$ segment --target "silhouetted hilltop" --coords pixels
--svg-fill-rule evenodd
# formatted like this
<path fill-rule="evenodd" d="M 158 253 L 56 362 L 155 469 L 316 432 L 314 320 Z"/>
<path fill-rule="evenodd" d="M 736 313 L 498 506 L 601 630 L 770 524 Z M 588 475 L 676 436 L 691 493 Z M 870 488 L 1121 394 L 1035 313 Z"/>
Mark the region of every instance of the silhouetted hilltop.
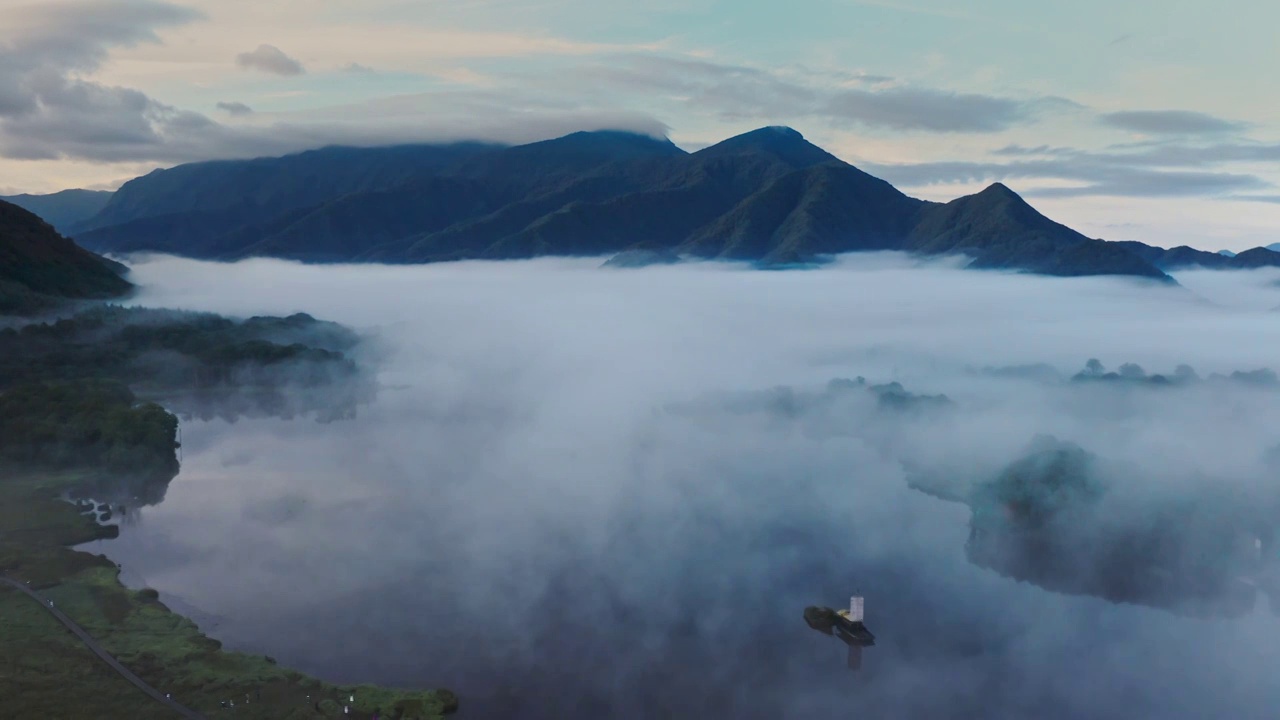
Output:
<path fill-rule="evenodd" d="M 1280 253 L 1268 248 L 1259 247 L 1236 254 L 1232 261 L 1232 267 L 1243 268 L 1272 267 L 1280 267 Z"/>
<path fill-rule="evenodd" d="M 158 171 L 125 184 L 98 215 L 83 224 L 76 236 L 91 248 L 118 252 L 154 250 L 201 258 L 283 257 L 310 261 L 429 262 L 471 258 L 508 259 L 546 255 L 601 256 L 640 248 L 697 257 L 745 260 L 773 266 L 820 261 L 833 254 L 865 250 L 899 250 L 927 254 L 965 253 L 975 257 L 974 266 L 1060 275 L 1129 275 L 1169 281 L 1153 261 L 1118 244 L 1091 239 L 1045 217 L 1002 184 L 946 204 L 924 203 L 836 158 L 789 127 L 765 127 L 688 154 L 665 139 L 617 131 L 579 132 L 560 138 L 513 147 L 472 144 L 386 148 L 329 148 L 284 157 L 194 164 Z"/>
<path fill-rule="evenodd" d="M 1067 276 L 1090 275 L 1132 275 L 1168 281 L 1168 277 L 1149 262 L 1117 245 L 1089 238 L 1042 215 L 1006 186 L 996 183 L 979 193 L 941 205 L 929 204 L 922 211 L 920 221 L 911 232 L 908 249 L 925 254 L 964 253 L 973 256 L 975 267 L 1027 270 L 1042 274 Z"/>
<path fill-rule="evenodd" d="M 703 159 L 741 157 L 768 155 L 793 168 L 801 168 L 829 162 L 840 162 L 836 157 L 806 140 L 800 132 L 786 126 L 770 126 L 739 135 L 703 149 L 694 154 Z"/>
<path fill-rule="evenodd" d="M 1236 254 L 1225 254 L 1221 252 L 1209 252 L 1186 246 L 1181 246 L 1170 249 L 1156 247 L 1133 241 L 1110 243 L 1121 247 L 1157 267 L 1166 270 L 1171 270 L 1198 266 L 1208 269 L 1249 269 L 1261 267 L 1280 267 L 1280 252 L 1261 247 Z"/>
<path fill-rule="evenodd" d="M 123 266 L 89 252 L 56 232 L 54 228 L 32 213 L 13 204 L 0 201 L 0 314 L 33 312 L 66 300 L 112 298 L 128 293 L 133 286 L 121 276 Z"/>
<path fill-rule="evenodd" d="M 1041 215 L 1015 193 L 1003 184 L 995 183 L 977 194 L 960 198 L 942 205 L 932 204 L 925 208 L 921 220 L 911 234 L 913 248 L 923 252 L 945 252 L 968 249 L 982 251 L 992 238 L 1002 238 L 1011 243 L 1045 243 L 1062 246 L 1085 242 L 1088 238 Z"/>

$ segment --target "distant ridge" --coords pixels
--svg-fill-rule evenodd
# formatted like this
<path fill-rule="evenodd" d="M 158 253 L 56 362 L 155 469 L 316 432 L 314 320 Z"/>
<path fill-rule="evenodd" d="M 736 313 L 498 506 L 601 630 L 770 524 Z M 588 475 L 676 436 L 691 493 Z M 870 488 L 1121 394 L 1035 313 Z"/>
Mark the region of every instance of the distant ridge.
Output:
<path fill-rule="evenodd" d="M 0 195 L 0 201 L 10 202 L 39 216 L 60 232 L 66 234 L 79 224 L 101 212 L 105 207 L 114 193 L 107 191 L 97 191 L 73 189 L 45 195 L 25 194 L 4 197 Z"/>
<path fill-rule="evenodd" d="M 864 250 L 897 250 L 929 255 L 962 253 L 973 257 L 973 266 L 1056 275 L 1125 275 L 1171 282 L 1155 256 L 1135 246 L 1091 239 L 1041 215 L 1008 187 L 998 183 L 975 195 L 940 205 L 912 198 L 811 143 L 791 127 L 765 127 L 689 153 L 664 139 L 618 131 L 582 132 L 551 140 L 511 147 L 467 143 L 366 149 L 329 148 L 277 158 L 192 164 L 155 172 L 124 184 L 99 213 L 76 228 L 75 237 L 92 249 L 111 252 L 158 251 L 200 258 L 227 259 L 266 256 L 317 262 L 421 263 L 465 259 L 513 259 L 547 255 L 608 256 L 627 251 L 747 261 L 770 267 L 817 262 L 836 254 Z"/>
<path fill-rule="evenodd" d="M 1172 270 L 1196 267 L 1202 267 L 1208 269 L 1247 269 L 1263 267 L 1280 267 L 1280 253 L 1268 248 L 1260 247 L 1239 253 L 1210 252 L 1184 246 L 1167 249 L 1132 241 L 1122 241 L 1111 244 L 1121 247 L 1151 264 L 1163 270 Z"/>

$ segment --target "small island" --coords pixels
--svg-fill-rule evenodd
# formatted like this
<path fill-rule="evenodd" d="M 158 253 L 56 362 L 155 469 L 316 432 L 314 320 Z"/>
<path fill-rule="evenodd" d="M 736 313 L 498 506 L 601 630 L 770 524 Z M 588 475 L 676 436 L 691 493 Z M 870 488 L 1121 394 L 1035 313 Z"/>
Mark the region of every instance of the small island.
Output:
<path fill-rule="evenodd" d="M 995 475 L 965 488 L 931 478 L 915 477 L 913 486 L 936 497 L 967 504 L 972 511 L 965 555 L 977 566 L 1060 593 L 1095 596 L 1112 602 L 1156 607 L 1183 616 L 1237 618 L 1253 612 L 1259 594 L 1268 595 L 1272 612 L 1280 612 L 1280 558 L 1277 545 L 1280 511 L 1276 500 L 1206 483 L 1198 491 L 1160 492 L 1134 480 L 1136 469 L 1110 463 L 1075 444 L 1044 435 L 1035 437 L 1021 456 Z"/>

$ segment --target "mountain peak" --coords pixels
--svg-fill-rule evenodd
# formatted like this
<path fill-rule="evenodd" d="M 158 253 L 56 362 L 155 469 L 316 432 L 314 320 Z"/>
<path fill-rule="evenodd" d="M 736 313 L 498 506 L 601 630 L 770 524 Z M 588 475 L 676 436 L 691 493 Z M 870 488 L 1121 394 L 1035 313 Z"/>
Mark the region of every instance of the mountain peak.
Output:
<path fill-rule="evenodd" d="M 775 126 L 767 126 L 753 132 L 765 133 L 768 132 L 793 138 L 803 140 L 804 138 L 800 132 L 788 126 L 777 125 Z"/>
<path fill-rule="evenodd" d="M 1021 202 L 1025 202 L 1019 195 L 1007 186 L 999 182 L 995 182 L 990 185 L 973 197 L 997 198 L 1007 200 L 1015 200 Z"/>
<path fill-rule="evenodd" d="M 990 185 L 978 193 L 962 198 L 952 202 L 967 205 L 979 211 L 984 212 L 998 213 L 1016 217 L 1029 222 L 1038 222 L 1042 219 L 1047 220 L 1018 194 L 1004 184 L 998 182 Z"/>
<path fill-rule="evenodd" d="M 578 131 L 560 137 L 515 147 L 515 151 L 551 150 L 593 151 L 626 156 L 635 155 L 680 155 L 684 153 L 667 138 L 625 130 L 603 130 Z"/>
<path fill-rule="evenodd" d="M 720 157 L 756 154 L 764 154 L 772 156 L 797 169 L 838 160 L 837 158 L 806 140 L 800 132 L 785 126 L 768 126 L 733 137 L 699 151 L 695 155 L 701 157 Z"/>
<path fill-rule="evenodd" d="M 1232 258 L 1232 263 L 1235 267 L 1246 268 L 1269 267 L 1280 265 L 1280 253 L 1268 247 L 1256 247 L 1239 253 Z"/>

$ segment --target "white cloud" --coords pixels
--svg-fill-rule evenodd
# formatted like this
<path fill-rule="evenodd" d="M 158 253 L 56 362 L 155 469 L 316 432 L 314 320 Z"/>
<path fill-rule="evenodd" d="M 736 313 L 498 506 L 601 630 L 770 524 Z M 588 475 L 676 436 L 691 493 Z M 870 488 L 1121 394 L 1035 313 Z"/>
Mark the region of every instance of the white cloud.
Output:
<path fill-rule="evenodd" d="M 220 102 L 215 106 L 233 117 L 244 117 L 253 114 L 254 110 L 245 103 L 237 102 Z"/>
<path fill-rule="evenodd" d="M 261 44 L 254 51 L 241 53 L 236 56 L 236 64 L 243 69 L 257 70 L 265 73 L 283 76 L 294 76 L 303 74 L 307 71 L 299 61 L 287 55 L 277 47 L 271 45 Z"/>

